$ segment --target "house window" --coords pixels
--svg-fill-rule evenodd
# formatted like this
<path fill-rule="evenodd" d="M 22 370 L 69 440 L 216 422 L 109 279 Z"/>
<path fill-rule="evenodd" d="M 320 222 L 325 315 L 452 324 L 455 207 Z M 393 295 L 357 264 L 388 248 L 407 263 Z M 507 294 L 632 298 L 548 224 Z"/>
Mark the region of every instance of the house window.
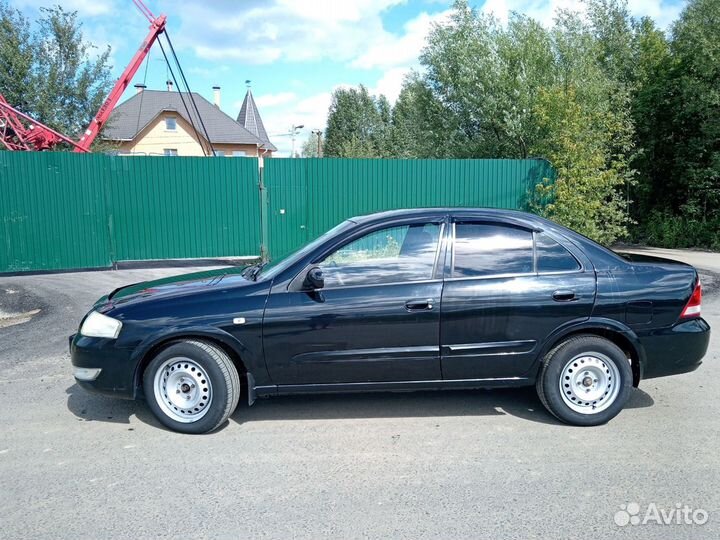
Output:
<path fill-rule="evenodd" d="M 167 148 L 163 150 L 164 157 L 165 156 L 178 156 L 178 150 L 176 149 Z"/>
<path fill-rule="evenodd" d="M 225 155 L 225 151 L 219 150 L 215 150 L 214 153 L 215 156 L 218 157 L 224 157 Z"/>
<path fill-rule="evenodd" d="M 244 157 L 247 155 L 245 151 L 239 150 L 234 150 L 232 154 L 233 157 Z"/>
<path fill-rule="evenodd" d="M 165 118 L 166 130 L 171 131 L 176 131 L 177 126 L 176 119 L 175 117 L 170 116 Z"/>

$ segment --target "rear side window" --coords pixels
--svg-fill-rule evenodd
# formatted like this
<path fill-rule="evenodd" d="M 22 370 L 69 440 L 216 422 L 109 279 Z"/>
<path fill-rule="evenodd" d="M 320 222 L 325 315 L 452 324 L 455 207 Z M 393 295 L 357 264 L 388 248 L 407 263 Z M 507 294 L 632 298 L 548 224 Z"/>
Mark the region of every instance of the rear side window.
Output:
<path fill-rule="evenodd" d="M 537 272 L 552 272 L 571 271 L 580 269 L 580 265 L 571 253 L 545 233 L 538 233 L 536 236 Z"/>
<path fill-rule="evenodd" d="M 486 276 L 502 274 L 513 274 L 530 273 L 534 271 L 533 258 L 533 239 L 532 232 L 526 230 L 508 226 L 479 223 L 455 223 L 455 236 L 453 266 L 452 273 L 453 277 L 469 277 Z"/>

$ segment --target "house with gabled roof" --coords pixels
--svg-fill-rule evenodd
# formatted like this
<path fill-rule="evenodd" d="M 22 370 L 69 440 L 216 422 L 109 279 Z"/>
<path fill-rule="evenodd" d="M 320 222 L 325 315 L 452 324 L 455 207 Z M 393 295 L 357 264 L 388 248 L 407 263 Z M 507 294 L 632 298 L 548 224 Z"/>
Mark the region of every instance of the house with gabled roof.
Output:
<path fill-rule="evenodd" d="M 211 155 L 233 157 L 270 157 L 276 148 L 269 140 L 253 100 L 250 113 L 254 120 L 252 131 L 222 111 L 220 107 L 220 87 L 214 87 L 215 103 L 210 102 L 198 93 L 192 92 L 192 101 L 189 94 L 173 91 L 170 84 L 167 91 L 146 90 L 143 85 L 136 85 L 137 93 L 115 108 L 102 135 L 103 139 L 116 145 L 118 154 L 131 155 L 199 156 Z"/>

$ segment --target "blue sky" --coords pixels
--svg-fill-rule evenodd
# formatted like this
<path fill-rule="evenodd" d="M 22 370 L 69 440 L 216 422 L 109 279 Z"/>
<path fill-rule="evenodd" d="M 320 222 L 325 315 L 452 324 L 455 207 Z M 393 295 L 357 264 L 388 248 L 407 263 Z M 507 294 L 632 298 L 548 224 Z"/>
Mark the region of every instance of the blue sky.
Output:
<path fill-rule="evenodd" d="M 323 129 L 332 90 L 340 86 L 363 84 L 395 101 L 406 72 L 417 67 L 417 58 L 433 22 L 443 21 L 451 2 L 443 0 L 145 0 L 154 14 L 165 13 L 168 18 L 168 30 L 192 89 L 212 100 L 212 85 L 222 86 L 222 109 L 231 116 L 236 117 L 246 90 L 245 80 L 249 79 L 267 130 L 282 155 L 288 155 L 291 143 L 287 133 L 291 125 L 305 124 L 305 128 L 298 138 L 299 145 L 312 129 Z M 65 9 L 78 11 L 87 39 L 98 45 L 111 44 L 114 75 L 118 76 L 147 33 L 148 23 L 129 0 L 62 0 Z M 561 8 L 582 9 L 581 3 L 573 0 L 471 0 L 471 4 L 505 21 L 510 10 L 527 14 L 549 25 L 556 10 Z M 680 13 L 685 0 L 628 0 L 629 10 L 637 16 L 649 15 L 666 28 Z M 163 89 L 167 74 L 160 51 L 155 45 L 149 59 L 146 84 L 152 89 Z M 53 0 L 10 0 L 32 18 L 37 16 L 38 7 L 51 4 Z M 145 70 L 144 64 L 132 83 L 143 82 Z M 133 94 L 131 87 L 124 98 Z"/>

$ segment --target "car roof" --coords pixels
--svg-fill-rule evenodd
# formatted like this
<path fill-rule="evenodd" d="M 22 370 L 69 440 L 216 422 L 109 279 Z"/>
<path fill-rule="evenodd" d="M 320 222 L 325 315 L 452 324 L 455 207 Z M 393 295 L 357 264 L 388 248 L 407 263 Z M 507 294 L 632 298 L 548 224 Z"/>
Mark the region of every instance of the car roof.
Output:
<path fill-rule="evenodd" d="M 510 217 L 530 223 L 535 224 L 541 223 L 543 220 L 536 215 L 516 210 L 492 208 L 452 207 L 430 207 L 426 208 L 399 209 L 367 214 L 350 218 L 355 223 L 362 224 L 396 218 L 409 217 L 437 216 L 438 215 L 453 214 L 474 215 L 486 217 Z"/>

